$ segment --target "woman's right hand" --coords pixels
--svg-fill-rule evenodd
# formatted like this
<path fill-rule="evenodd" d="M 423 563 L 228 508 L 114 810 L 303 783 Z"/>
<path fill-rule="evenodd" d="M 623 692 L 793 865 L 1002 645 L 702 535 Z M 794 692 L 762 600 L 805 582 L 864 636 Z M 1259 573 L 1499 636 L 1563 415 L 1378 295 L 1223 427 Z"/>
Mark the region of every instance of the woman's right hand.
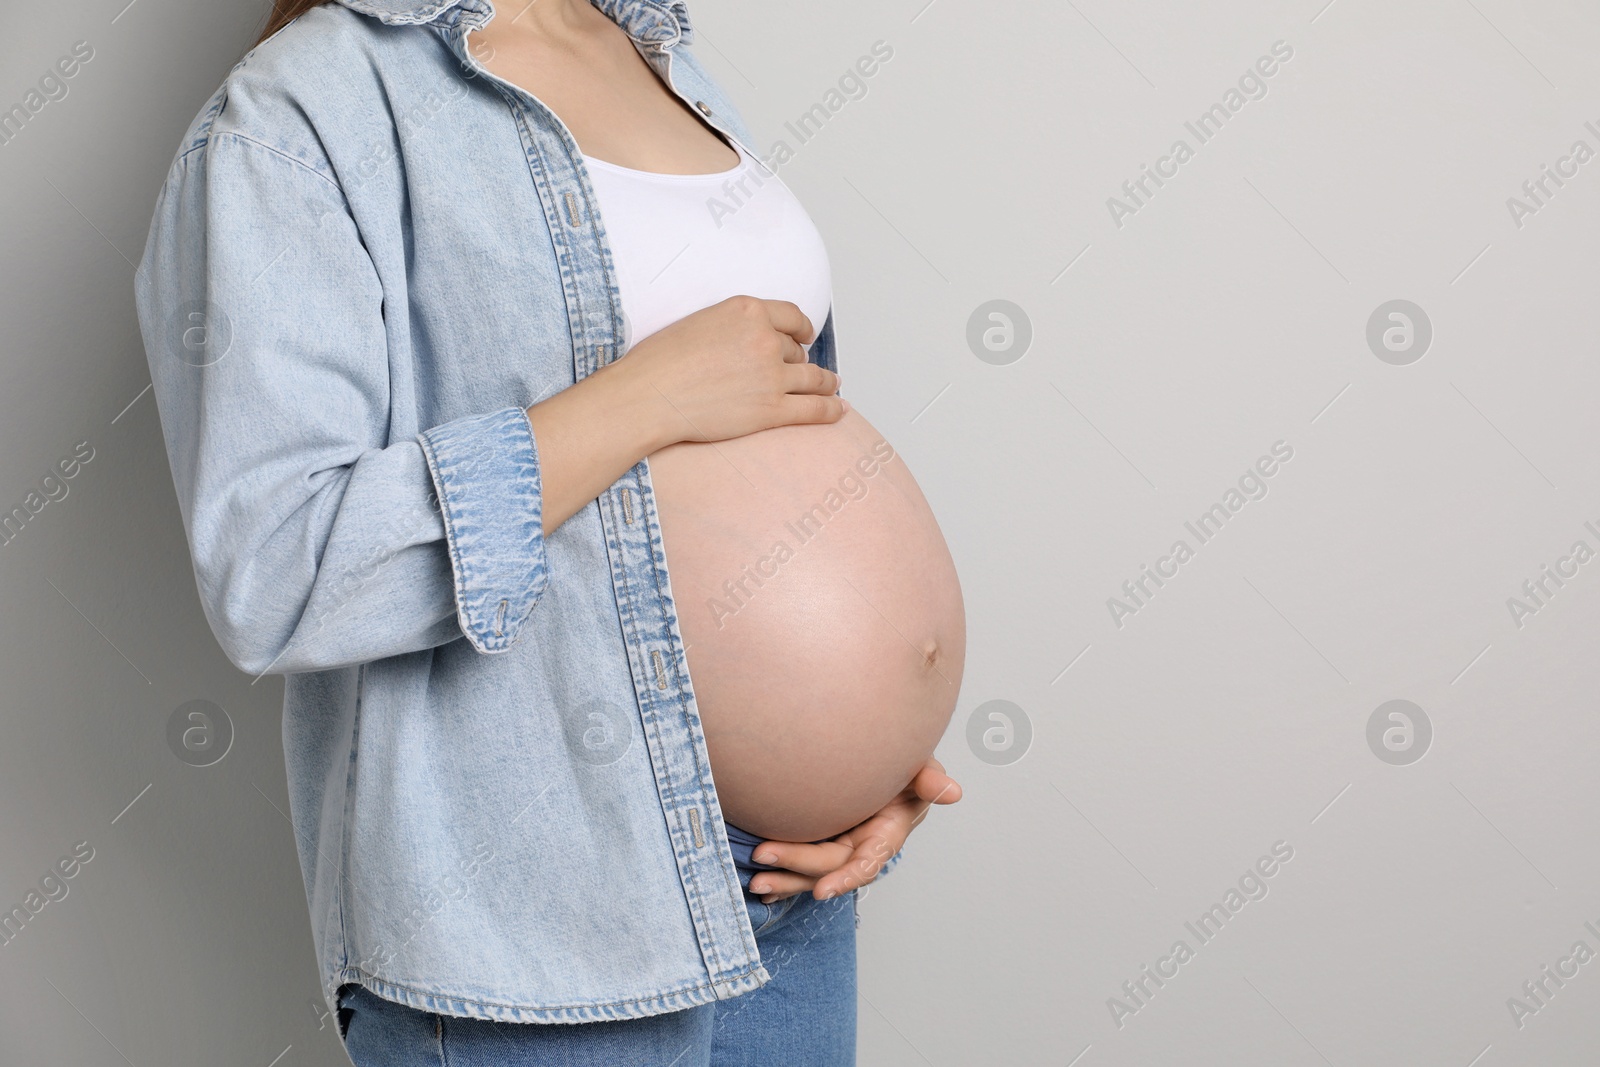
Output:
<path fill-rule="evenodd" d="M 814 340 L 814 326 L 793 302 L 738 295 L 693 313 L 637 342 L 614 366 L 644 382 L 662 402 L 662 421 L 675 441 L 720 441 L 781 425 L 836 422 L 847 409 L 838 394 L 839 375 L 809 362 L 802 346 Z"/>
<path fill-rule="evenodd" d="M 781 425 L 837 422 L 848 409 L 837 393 L 838 375 L 808 362 L 802 345 L 813 340 L 813 326 L 794 303 L 737 295 L 692 314 L 644 338 L 622 356 L 528 409 L 539 469 L 542 523 L 546 535 L 600 494 L 642 458 L 678 442 L 726 440 Z"/>

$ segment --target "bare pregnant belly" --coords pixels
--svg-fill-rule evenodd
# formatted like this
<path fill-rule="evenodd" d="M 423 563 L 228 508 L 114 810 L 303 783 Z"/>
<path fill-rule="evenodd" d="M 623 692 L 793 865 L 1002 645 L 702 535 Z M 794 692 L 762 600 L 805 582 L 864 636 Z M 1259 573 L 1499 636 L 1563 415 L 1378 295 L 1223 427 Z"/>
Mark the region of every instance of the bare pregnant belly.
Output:
<path fill-rule="evenodd" d="M 934 516 L 902 458 L 861 415 L 853 410 L 834 424 L 780 427 L 718 443 L 677 443 L 648 457 L 674 600 L 721 806 L 727 820 L 757 836 L 806 842 L 834 836 L 870 817 L 907 785 L 941 738 L 956 704 L 965 656 L 964 606 L 954 564 Z"/>

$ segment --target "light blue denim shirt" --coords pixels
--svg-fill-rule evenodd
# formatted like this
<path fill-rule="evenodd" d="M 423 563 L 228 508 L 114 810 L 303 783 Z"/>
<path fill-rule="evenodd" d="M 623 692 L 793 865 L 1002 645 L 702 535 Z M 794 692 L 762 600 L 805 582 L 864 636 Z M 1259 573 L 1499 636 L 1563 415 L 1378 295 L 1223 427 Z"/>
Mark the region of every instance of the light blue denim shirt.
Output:
<path fill-rule="evenodd" d="M 546 537 L 542 531 L 539 452 L 524 409 L 618 357 L 623 328 L 619 291 L 593 188 L 571 132 L 535 98 L 488 73 L 467 48 L 467 33 L 494 16 L 488 0 L 342 0 L 307 13 L 243 59 L 193 122 L 161 190 L 136 287 L 141 327 L 202 606 L 223 651 L 244 672 L 287 675 L 283 736 L 294 826 L 326 999 L 350 981 L 414 1008 L 514 1022 L 576 1022 L 644 1016 L 737 996 L 767 982 L 723 824 L 684 654 L 646 460 Z M 669 88 L 750 152 L 752 138 L 737 111 L 687 48 L 692 32 L 683 0 L 592 0 L 628 34 Z M 809 356 L 835 369 L 831 311 Z"/>

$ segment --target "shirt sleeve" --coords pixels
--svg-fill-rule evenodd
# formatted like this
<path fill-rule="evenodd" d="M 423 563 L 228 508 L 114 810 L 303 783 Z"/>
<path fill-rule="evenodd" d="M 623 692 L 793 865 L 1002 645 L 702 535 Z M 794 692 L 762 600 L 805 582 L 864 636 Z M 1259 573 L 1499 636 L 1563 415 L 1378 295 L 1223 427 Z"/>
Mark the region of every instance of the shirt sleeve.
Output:
<path fill-rule="evenodd" d="M 392 387 L 386 315 L 405 314 L 405 308 L 386 308 L 380 280 L 339 186 L 324 170 L 237 134 L 222 132 L 179 158 L 161 192 L 134 290 L 155 395 L 204 613 L 227 658 L 249 674 L 292 673 L 341 667 L 437 646 L 465 636 L 481 654 L 510 648 L 548 582 L 537 446 L 523 406 L 513 405 L 452 420 L 391 442 Z"/>

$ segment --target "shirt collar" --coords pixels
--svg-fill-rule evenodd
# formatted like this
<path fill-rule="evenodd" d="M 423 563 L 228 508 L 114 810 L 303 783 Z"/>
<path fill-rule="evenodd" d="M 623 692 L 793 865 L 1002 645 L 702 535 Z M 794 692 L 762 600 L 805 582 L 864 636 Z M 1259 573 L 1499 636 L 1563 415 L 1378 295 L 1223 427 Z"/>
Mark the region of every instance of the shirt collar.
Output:
<path fill-rule="evenodd" d="M 686 0 L 591 0 L 592 4 L 609 17 L 639 43 L 665 46 L 693 41 L 693 33 Z M 357 13 L 372 16 L 389 25 L 414 25 L 431 23 L 455 9 L 488 14 L 491 0 L 336 0 Z M 503 0 L 504 5 L 509 6 L 521 0 Z"/>

